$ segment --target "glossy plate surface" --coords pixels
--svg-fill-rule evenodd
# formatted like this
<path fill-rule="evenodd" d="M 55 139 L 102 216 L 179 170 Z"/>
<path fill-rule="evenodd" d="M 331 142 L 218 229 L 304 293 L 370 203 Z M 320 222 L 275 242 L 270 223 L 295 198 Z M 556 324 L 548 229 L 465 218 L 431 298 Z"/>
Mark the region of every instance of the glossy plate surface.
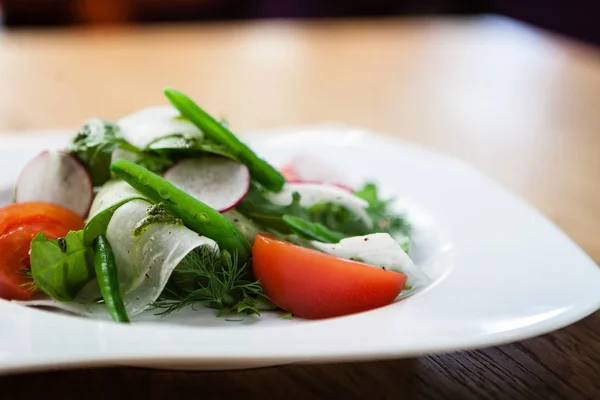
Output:
<path fill-rule="evenodd" d="M 473 168 L 457 160 L 407 143 L 352 127 L 331 124 L 293 129 L 247 134 L 244 138 L 260 155 L 277 165 L 282 165 L 295 154 L 312 154 L 336 165 L 355 183 L 373 179 L 382 186 L 384 196 L 396 196 L 398 209 L 405 209 L 416 229 L 413 241 L 413 258 L 434 281 L 428 288 L 387 307 L 356 315 L 321 321 L 283 320 L 268 312 L 259 318 L 216 318 L 212 310 L 185 311 L 166 318 L 157 317 L 149 312 L 137 317 L 130 326 L 91 320 L 59 313 L 22 307 L 0 299 L 0 373 L 57 368 L 115 364 L 180 369 L 235 369 L 299 362 L 323 362 L 396 358 L 490 346 L 524 339 L 564 327 L 588 315 L 600 307 L 600 269 L 584 252 L 547 219 Z M 13 184 L 22 166 L 38 152 L 48 147 L 62 148 L 71 132 L 57 132 L 0 137 L 0 202 L 9 203 Z"/>

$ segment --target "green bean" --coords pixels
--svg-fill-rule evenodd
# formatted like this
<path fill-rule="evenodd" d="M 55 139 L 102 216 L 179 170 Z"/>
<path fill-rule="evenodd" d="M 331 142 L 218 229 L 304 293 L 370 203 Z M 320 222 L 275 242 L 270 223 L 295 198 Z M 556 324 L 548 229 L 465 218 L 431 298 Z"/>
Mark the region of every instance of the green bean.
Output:
<path fill-rule="evenodd" d="M 216 241 L 220 248 L 238 256 L 240 261 L 244 262 L 250 257 L 251 245 L 238 228 L 216 210 L 176 187 L 168 181 L 146 169 L 128 160 L 120 159 L 111 164 L 111 169 L 114 173 L 155 203 L 163 203 L 170 213 L 182 220 L 187 227 L 203 235 Z"/>
<path fill-rule="evenodd" d="M 129 318 L 124 304 L 119 283 L 116 262 L 110 244 L 104 236 L 100 235 L 96 240 L 96 251 L 94 261 L 94 266 L 97 278 L 105 304 L 113 320 L 117 322 L 129 322 Z"/>
<path fill-rule="evenodd" d="M 278 191 L 282 188 L 285 182 L 285 178 L 273 167 L 265 161 L 257 156 L 251 149 L 242 142 L 225 126 L 203 110 L 196 103 L 183 93 L 173 89 L 166 89 L 164 93 L 173 106 L 178 109 L 182 116 L 186 118 L 193 123 L 209 138 L 227 147 L 238 160 L 247 166 L 253 178 L 269 190 Z"/>

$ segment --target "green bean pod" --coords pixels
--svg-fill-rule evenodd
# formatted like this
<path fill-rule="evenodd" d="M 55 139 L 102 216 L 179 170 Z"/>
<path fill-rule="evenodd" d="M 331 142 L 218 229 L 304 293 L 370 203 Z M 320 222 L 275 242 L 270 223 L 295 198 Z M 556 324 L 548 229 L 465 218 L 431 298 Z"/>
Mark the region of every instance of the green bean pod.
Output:
<path fill-rule="evenodd" d="M 192 100 L 184 94 L 174 89 L 166 89 L 164 94 L 172 104 L 183 116 L 194 124 L 209 138 L 227 147 L 238 160 L 246 165 L 250 172 L 251 176 L 268 189 L 274 191 L 279 191 L 285 183 L 285 179 L 282 174 L 264 160 L 260 158 L 247 146 L 242 142 L 226 127 L 202 109 Z"/>
<path fill-rule="evenodd" d="M 117 322 L 129 322 L 129 318 L 126 310 L 122 296 L 118 278 L 118 272 L 113 252 L 109 243 L 105 236 L 101 235 L 96 240 L 96 250 L 94 260 L 94 266 L 97 278 L 105 304 L 113 320 Z"/>
<path fill-rule="evenodd" d="M 178 188 L 160 176 L 128 160 L 120 159 L 111 164 L 111 169 L 114 173 L 155 203 L 162 203 L 175 216 L 181 219 L 187 227 L 217 242 L 220 248 L 238 256 L 240 261 L 244 263 L 251 255 L 251 245 L 238 228 L 219 212 Z"/>

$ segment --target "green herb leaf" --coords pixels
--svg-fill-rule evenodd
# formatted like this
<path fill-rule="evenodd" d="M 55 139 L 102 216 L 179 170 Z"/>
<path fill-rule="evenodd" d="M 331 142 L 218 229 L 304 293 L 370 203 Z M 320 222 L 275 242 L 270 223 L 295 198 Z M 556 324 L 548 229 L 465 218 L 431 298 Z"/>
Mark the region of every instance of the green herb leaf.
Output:
<path fill-rule="evenodd" d="M 133 236 L 139 237 L 145 229 L 149 226 L 153 224 L 160 223 L 179 224 L 184 225 L 181 219 L 175 217 L 171 214 L 163 203 L 158 203 L 150 206 L 147 210 L 147 216 L 138 222 L 134 228 Z"/>
<path fill-rule="evenodd" d="M 112 152 L 124 141 L 119 135 L 119 129 L 117 125 L 101 119 L 91 119 L 84 124 L 80 129 L 68 148 L 69 152 L 77 157 L 86 167 L 92 179 L 94 186 L 99 186 L 109 180 L 111 176 L 109 167 L 111 162 Z"/>
<path fill-rule="evenodd" d="M 242 201 L 236 206 L 236 210 L 248 217 L 251 221 L 271 230 L 275 230 L 281 233 L 287 234 L 292 232 L 287 223 L 283 219 L 283 215 L 290 215 L 300 218 L 307 219 L 304 211 L 300 204 L 300 196 L 295 192 L 292 202 L 288 205 L 283 206 L 274 204 L 264 195 L 264 190 L 257 184 L 252 182 L 248 192 Z"/>
<path fill-rule="evenodd" d="M 71 301 L 86 283 L 93 279 L 95 275 L 93 265 L 93 250 L 85 245 L 83 231 L 70 231 L 66 237 L 55 240 L 47 239 L 42 232 L 36 236 L 31 243 L 30 259 L 32 275 L 38 288 L 53 298 L 60 301 Z"/>
<path fill-rule="evenodd" d="M 228 252 L 222 251 L 220 256 L 204 247 L 189 253 L 173 272 L 167 286 L 157 301 L 153 303 L 152 308 L 161 310 L 157 315 L 166 315 L 186 307 L 200 304 L 219 310 L 219 316 L 237 313 L 248 315 L 260 315 L 260 310 L 267 302 L 260 283 L 251 279 L 248 272 L 247 263 L 240 264 L 236 255 L 231 256 Z"/>
<path fill-rule="evenodd" d="M 282 218 L 285 223 L 296 233 L 312 240 L 316 240 L 320 242 L 329 243 L 336 243 L 347 236 L 344 234 L 330 230 L 325 226 L 319 223 L 310 222 L 300 218 L 289 215 L 284 215 Z"/>
<path fill-rule="evenodd" d="M 313 206 L 307 210 L 307 215 L 310 221 L 320 224 L 333 231 L 342 233 L 344 237 L 359 236 L 373 233 L 372 229 L 368 227 L 362 219 L 338 204 L 330 203 L 321 203 Z"/>
<path fill-rule="evenodd" d="M 390 208 L 393 199 L 380 199 L 377 187 L 374 183 L 367 183 L 360 189 L 355 192 L 355 195 L 367 201 L 368 205 L 367 212 L 374 222 L 374 227 L 371 233 L 382 232 L 394 235 L 399 233 L 409 237 L 411 231 L 411 227 L 409 223 L 403 215 L 393 213 Z"/>
<path fill-rule="evenodd" d="M 402 239 L 398 240 L 398 243 L 402 249 L 405 253 L 409 254 L 410 248 L 410 238 L 408 237 L 403 237 Z"/>

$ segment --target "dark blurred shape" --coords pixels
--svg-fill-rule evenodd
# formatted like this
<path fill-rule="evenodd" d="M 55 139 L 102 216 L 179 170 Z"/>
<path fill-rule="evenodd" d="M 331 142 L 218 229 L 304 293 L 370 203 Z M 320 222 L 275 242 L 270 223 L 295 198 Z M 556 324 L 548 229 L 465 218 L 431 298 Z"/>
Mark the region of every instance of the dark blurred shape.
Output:
<path fill-rule="evenodd" d="M 490 12 L 500 14 L 567 35 L 598 44 L 600 44 L 600 0 L 490 0 Z"/>
<path fill-rule="evenodd" d="M 0 0 L 4 22 L 8 26 L 32 25 L 34 26 L 39 25 L 43 26 L 50 25 L 58 25 L 67 24 L 73 22 L 72 18 L 71 1 L 67 0 Z"/>
<path fill-rule="evenodd" d="M 121 0 L 0 0 L 3 7 L 6 26 L 39 25 L 58 25 L 83 22 L 117 22 L 121 21 L 144 22 L 189 21 L 258 18 L 322 18 L 427 14 L 459 14 L 483 12 L 483 0 L 332 0 L 327 1 L 311 0 Z"/>
<path fill-rule="evenodd" d="M 320 0 L 133 0 L 0 0 L 7 27 L 49 25 L 61 25 L 79 23 L 158 22 L 223 20 L 257 18 L 302 18 L 373 17 L 419 15 L 463 15 L 484 13 L 501 14 L 581 39 L 600 44 L 600 25 L 597 21 L 600 14 L 600 0 Z"/>

